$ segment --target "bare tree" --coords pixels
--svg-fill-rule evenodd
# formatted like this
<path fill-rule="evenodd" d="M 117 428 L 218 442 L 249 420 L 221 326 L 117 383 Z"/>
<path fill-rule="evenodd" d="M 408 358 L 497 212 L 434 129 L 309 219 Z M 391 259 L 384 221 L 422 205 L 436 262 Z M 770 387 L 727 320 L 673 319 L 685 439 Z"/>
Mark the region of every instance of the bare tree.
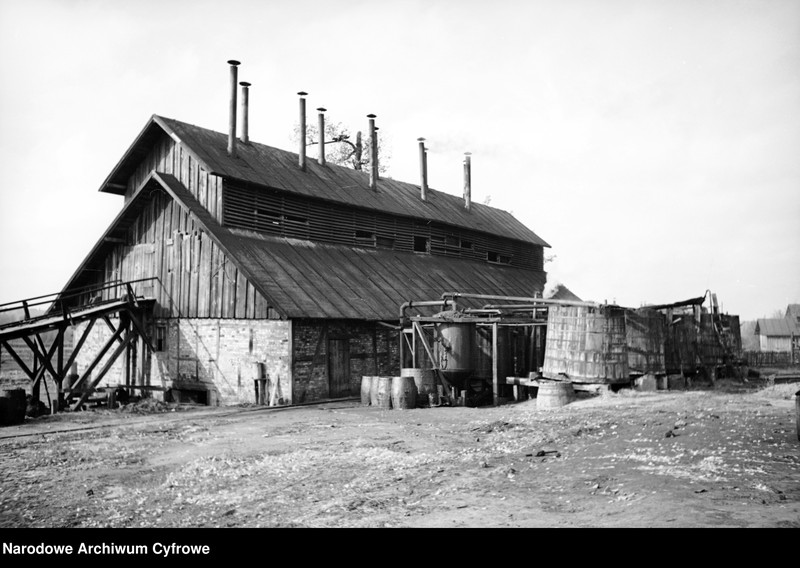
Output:
<path fill-rule="evenodd" d="M 371 140 L 368 135 L 364 140 L 361 131 L 357 131 L 354 140 L 349 129 L 340 122 L 335 123 L 328 121 L 325 126 L 326 161 L 338 165 L 349 167 L 362 172 L 369 163 Z M 385 174 L 388 170 L 388 162 L 391 156 L 382 134 L 378 130 L 379 174 Z M 319 144 L 319 130 L 317 125 L 308 124 L 306 128 L 305 142 L 307 147 Z M 300 138 L 300 126 L 296 123 L 293 134 L 293 142 L 297 143 Z"/>

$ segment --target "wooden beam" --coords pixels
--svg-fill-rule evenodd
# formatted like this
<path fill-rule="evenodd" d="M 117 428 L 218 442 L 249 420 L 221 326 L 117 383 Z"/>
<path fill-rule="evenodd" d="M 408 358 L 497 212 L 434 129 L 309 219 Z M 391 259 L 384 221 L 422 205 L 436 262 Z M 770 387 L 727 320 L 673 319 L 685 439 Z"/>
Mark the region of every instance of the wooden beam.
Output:
<path fill-rule="evenodd" d="M 37 345 L 26 335 L 23 339 L 31 350 L 34 356 L 34 362 L 42 362 L 45 369 L 50 371 L 53 376 L 57 375 L 46 355 L 46 351 L 40 337 Z M 43 348 L 40 354 L 39 348 Z"/>
<path fill-rule="evenodd" d="M 19 356 L 7 341 L 3 340 L 2 344 L 6 349 L 15 361 L 20 367 L 28 376 L 32 380 L 34 380 L 34 373 L 29 369 L 25 363 Z"/>
<path fill-rule="evenodd" d="M 112 335 L 98 354 L 80 377 L 71 387 L 74 390 L 81 386 L 85 380 L 99 363 L 102 358 L 123 333 L 124 329 L 120 328 Z M 125 345 L 124 340 L 120 347 Z"/>
<path fill-rule="evenodd" d="M 88 336 L 97 319 L 98 318 L 94 318 L 90 320 L 89 319 L 89 323 L 80 338 L 67 361 L 64 367 L 65 371 L 68 372 L 78 355 L 80 350 Z"/>
<path fill-rule="evenodd" d="M 73 405 L 72 409 L 77 410 L 92 393 L 119 356 L 128 346 L 135 337 L 136 333 L 128 333 L 122 343 L 122 344 L 118 346 L 112 355 L 100 371 L 95 379 L 94 378 L 88 389 L 83 392 L 77 402 Z"/>
<path fill-rule="evenodd" d="M 63 339 L 63 330 L 59 330 L 58 335 L 46 356 L 46 359 L 42 359 L 43 364 L 41 368 L 38 370 L 33 382 L 34 388 L 38 387 L 38 383 L 42 378 L 46 370 L 50 368 L 54 381 L 57 381 L 57 375 L 54 371 L 50 362 L 59 345 Z M 38 352 L 33 354 L 38 356 Z"/>
<path fill-rule="evenodd" d="M 138 318 L 136 313 L 130 312 L 130 321 L 132 322 L 133 326 L 151 352 L 155 352 L 155 349 L 145 332 L 145 325 Z"/>

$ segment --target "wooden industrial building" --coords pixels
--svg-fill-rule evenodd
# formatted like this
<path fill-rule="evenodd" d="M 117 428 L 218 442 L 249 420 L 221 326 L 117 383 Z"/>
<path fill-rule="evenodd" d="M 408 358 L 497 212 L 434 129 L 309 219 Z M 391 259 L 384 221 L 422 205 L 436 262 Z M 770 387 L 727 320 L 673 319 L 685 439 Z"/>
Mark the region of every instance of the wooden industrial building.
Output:
<path fill-rule="evenodd" d="M 425 174 L 417 185 L 378 177 L 376 171 L 362 172 L 305 157 L 305 146 L 296 153 L 250 142 L 245 131 L 240 138 L 154 115 L 103 183 L 99 191 L 124 196 L 123 208 L 63 288 L 60 305 L 69 308 L 110 300 L 120 295 L 115 283 L 129 283 L 135 297 L 155 300 L 147 332 L 104 378 L 104 384 L 136 383 L 176 399 L 215 404 L 249 402 L 258 396 L 274 403 L 294 404 L 357 394 L 362 376 L 400 373 L 398 311 L 403 302 L 453 293 L 539 296 L 544 288 L 543 247 L 550 246 L 508 212 L 471 201 L 468 184 L 464 199 L 428 188 Z M 91 347 L 106 343 L 114 327 L 97 325 L 86 341 L 85 355 L 76 357 L 79 368 L 93 357 Z M 266 393 L 256 388 L 258 378 L 266 378 Z M 102 292 L 80 293 L 106 286 Z"/>

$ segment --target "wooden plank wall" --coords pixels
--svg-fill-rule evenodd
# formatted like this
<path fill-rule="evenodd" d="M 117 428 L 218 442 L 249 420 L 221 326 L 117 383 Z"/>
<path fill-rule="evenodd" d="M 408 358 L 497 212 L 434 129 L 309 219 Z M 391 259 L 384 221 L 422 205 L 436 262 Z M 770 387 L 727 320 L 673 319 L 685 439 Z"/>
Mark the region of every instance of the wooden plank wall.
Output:
<path fill-rule="evenodd" d="M 135 191 L 153 170 L 174 175 L 210 213 L 218 221 L 222 224 L 222 179 L 205 171 L 195 159 L 180 145 L 167 135 L 163 134 L 153 148 L 144 158 L 128 181 L 125 197 L 126 201 L 130 199 Z"/>
<path fill-rule="evenodd" d="M 148 203 L 130 226 L 124 243 L 117 244 L 105 258 L 103 273 L 97 284 L 118 280 L 126 281 L 158 277 L 160 282 L 140 283 L 135 285 L 136 294 L 157 298 L 155 317 L 224 318 L 279 319 L 279 315 L 269 307 L 264 299 L 230 261 L 209 236 L 196 225 L 187 212 L 164 192 L 157 190 L 152 193 Z M 105 290 L 105 300 L 117 296 L 117 290 Z"/>
<path fill-rule="evenodd" d="M 386 248 L 406 252 L 414 252 L 414 237 L 423 237 L 429 240 L 429 254 L 486 261 L 490 251 L 506 260 L 502 264 L 539 271 L 543 270 L 543 247 L 485 233 L 452 227 L 440 223 L 428 222 L 330 203 L 269 189 L 226 183 L 224 222 L 227 226 L 258 231 L 279 236 L 353 246 Z"/>

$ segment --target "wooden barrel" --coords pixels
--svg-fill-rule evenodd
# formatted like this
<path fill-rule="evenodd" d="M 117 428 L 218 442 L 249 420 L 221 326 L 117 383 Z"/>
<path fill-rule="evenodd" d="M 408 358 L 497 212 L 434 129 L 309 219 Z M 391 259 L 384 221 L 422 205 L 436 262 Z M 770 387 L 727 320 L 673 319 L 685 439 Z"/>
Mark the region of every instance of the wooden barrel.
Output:
<path fill-rule="evenodd" d="M 566 381 L 560 382 L 546 382 L 542 381 L 538 387 L 537 400 L 537 408 L 552 408 L 564 406 L 575 400 L 575 393 L 572 384 Z"/>
<path fill-rule="evenodd" d="M 370 406 L 378 406 L 378 382 L 379 376 L 372 376 L 370 382 Z"/>
<path fill-rule="evenodd" d="M 401 376 L 392 377 L 391 398 L 392 409 L 412 409 L 416 407 L 417 392 L 417 388 L 413 377 Z"/>
<path fill-rule="evenodd" d="M 438 392 L 435 375 L 433 369 L 407 368 L 403 368 L 401 371 L 401 377 L 413 377 L 417 392 L 417 396 L 416 407 L 421 407 L 428 406 L 431 402 L 431 394 L 434 400 L 433 404 L 438 404 Z"/>
<path fill-rule="evenodd" d="M 371 398 L 371 405 L 384 409 L 391 409 L 391 399 L 392 381 L 393 377 L 380 377 L 373 377 L 373 384 L 370 392 Z"/>
<path fill-rule="evenodd" d="M 16 425 L 24 422 L 26 410 L 26 391 L 23 389 L 10 389 L 0 391 L 0 425 Z"/>
<path fill-rule="evenodd" d="M 371 393 L 373 378 L 372 376 L 362 376 L 361 391 L 361 404 L 368 407 L 371 403 Z"/>

